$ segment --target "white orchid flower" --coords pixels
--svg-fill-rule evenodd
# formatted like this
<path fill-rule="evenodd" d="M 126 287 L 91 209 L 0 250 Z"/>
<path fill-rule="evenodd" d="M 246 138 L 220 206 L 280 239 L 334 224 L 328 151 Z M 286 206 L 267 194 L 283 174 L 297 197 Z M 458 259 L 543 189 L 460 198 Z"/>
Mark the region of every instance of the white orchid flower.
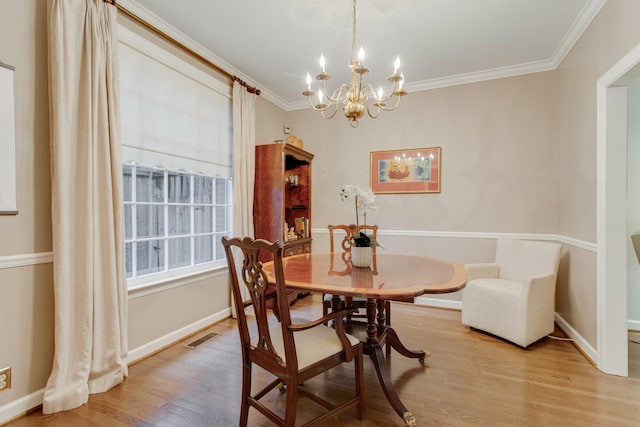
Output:
<path fill-rule="evenodd" d="M 343 201 L 353 197 L 356 213 L 356 226 L 359 226 L 359 219 L 360 215 L 364 215 L 364 222 L 366 226 L 366 212 L 378 209 L 375 203 L 375 195 L 371 189 L 371 188 L 364 189 L 352 184 L 346 184 L 341 190 L 339 194 Z"/>

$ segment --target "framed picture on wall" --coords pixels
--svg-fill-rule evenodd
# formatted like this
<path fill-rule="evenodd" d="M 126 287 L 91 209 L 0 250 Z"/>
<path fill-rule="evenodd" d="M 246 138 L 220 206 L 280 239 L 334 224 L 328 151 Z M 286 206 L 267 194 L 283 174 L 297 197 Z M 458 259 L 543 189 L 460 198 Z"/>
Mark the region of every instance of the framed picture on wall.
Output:
<path fill-rule="evenodd" d="M 436 147 L 397 150 L 375 151 L 370 153 L 370 178 L 372 191 L 377 194 L 392 193 L 440 193 L 441 161 L 441 147 Z"/>
<path fill-rule="evenodd" d="M 0 62 L 0 215 L 13 215 L 17 214 L 16 164 L 15 139 L 14 87 L 14 67 Z"/>

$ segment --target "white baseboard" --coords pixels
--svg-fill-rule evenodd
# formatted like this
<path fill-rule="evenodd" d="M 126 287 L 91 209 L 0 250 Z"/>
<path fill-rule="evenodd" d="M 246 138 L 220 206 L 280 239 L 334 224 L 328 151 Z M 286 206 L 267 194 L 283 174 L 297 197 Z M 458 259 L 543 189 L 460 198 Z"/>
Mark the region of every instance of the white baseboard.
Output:
<path fill-rule="evenodd" d="M 596 365 L 597 357 L 597 351 L 564 319 L 557 313 L 555 313 L 555 320 L 561 329 L 573 339 L 575 343 L 583 353 L 587 357 L 588 357 L 593 364 Z"/>
<path fill-rule="evenodd" d="M 640 331 L 640 320 L 628 320 L 628 330 L 635 331 Z"/>
<path fill-rule="evenodd" d="M 198 331 L 211 325 L 216 322 L 231 316 L 231 311 L 229 307 L 219 312 L 206 317 L 198 321 L 167 334 L 141 346 L 129 351 L 127 361 L 129 365 L 168 346 Z"/>
<path fill-rule="evenodd" d="M 414 298 L 414 304 L 418 305 L 439 308 L 462 310 L 462 301 L 441 299 L 423 296 Z"/>
<path fill-rule="evenodd" d="M 0 425 L 12 419 L 16 418 L 25 414 L 32 409 L 42 404 L 43 402 L 44 389 L 40 389 L 30 394 L 16 400 L 10 402 L 0 407 Z"/>

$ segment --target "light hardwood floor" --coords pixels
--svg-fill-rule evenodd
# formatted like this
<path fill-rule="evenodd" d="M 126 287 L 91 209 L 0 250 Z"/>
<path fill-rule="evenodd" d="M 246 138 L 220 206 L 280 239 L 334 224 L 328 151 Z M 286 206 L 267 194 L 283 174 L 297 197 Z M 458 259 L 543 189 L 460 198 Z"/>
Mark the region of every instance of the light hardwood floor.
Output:
<path fill-rule="evenodd" d="M 429 349 L 432 354 L 425 367 L 394 352 L 388 361 L 392 378 L 402 400 L 413 413 L 420 426 L 640 426 L 640 378 L 624 378 L 606 375 L 596 369 L 568 342 L 546 338 L 524 350 L 492 336 L 465 328 L 460 322 L 460 312 L 393 303 L 393 325 L 408 347 Z M 236 426 L 238 421 L 241 366 L 239 340 L 234 320 L 227 319 L 192 337 L 130 367 L 129 378 L 122 384 L 106 393 L 91 396 L 88 404 L 74 410 L 44 416 L 39 409 L 8 424 L 12 427 L 49 426 Z M 380 388 L 370 360 L 365 360 L 367 405 L 365 420 L 358 421 L 353 410 L 326 424 L 333 426 L 402 426 L 403 422 L 391 409 Z M 342 398 L 353 391 L 353 370 L 350 364 L 308 382 L 309 387 L 317 387 L 324 396 Z M 292 305 L 293 317 L 312 319 L 322 313 L 319 296 L 308 296 Z M 195 349 L 188 349 L 183 345 L 208 332 L 217 332 L 218 336 Z M 318 409 L 312 402 L 303 399 L 299 404 L 299 420 L 303 421 Z M 266 419 L 251 408 L 249 422 L 252 427 L 270 426 Z M 283 408 L 284 396 L 274 393 L 266 397 L 268 403 Z M 255 371 L 254 383 L 264 384 L 270 379 L 264 371 Z"/>

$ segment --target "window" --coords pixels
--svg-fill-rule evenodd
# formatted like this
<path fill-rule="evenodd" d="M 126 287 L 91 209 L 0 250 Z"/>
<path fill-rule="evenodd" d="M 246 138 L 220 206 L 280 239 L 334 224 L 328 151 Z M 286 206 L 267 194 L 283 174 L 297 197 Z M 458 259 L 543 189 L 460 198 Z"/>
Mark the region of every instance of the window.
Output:
<path fill-rule="evenodd" d="M 138 166 L 133 163 L 124 165 L 124 200 L 125 222 L 125 257 L 127 278 L 135 278 L 147 275 L 224 260 L 224 253 L 220 240 L 222 236 L 230 234 L 231 213 L 231 181 L 226 179 Z"/>
<path fill-rule="evenodd" d="M 120 80 L 124 192 L 126 272 L 130 288 L 159 282 L 183 275 L 226 265 L 225 257 L 220 240 L 222 236 L 232 234 L 232 182 L 231 178 L 232 128 L 232 109 L 229 86 L 123 27 L 119 27 Z"/>

